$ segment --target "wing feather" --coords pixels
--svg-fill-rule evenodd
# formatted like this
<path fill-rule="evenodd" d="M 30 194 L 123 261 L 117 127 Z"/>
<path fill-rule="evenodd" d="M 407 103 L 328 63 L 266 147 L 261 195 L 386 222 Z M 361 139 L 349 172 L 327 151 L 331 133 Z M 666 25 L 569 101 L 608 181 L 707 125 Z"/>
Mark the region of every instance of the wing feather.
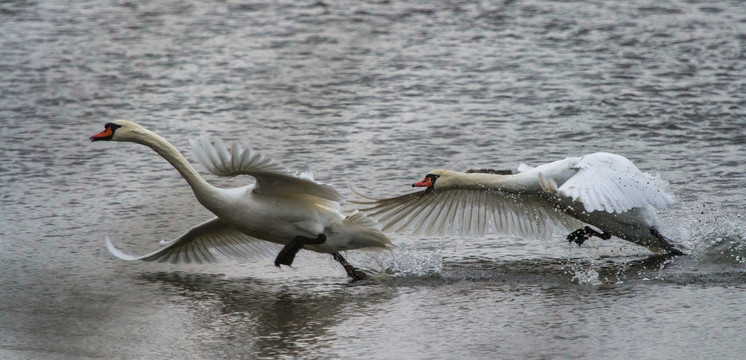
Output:
<path fill-rule="evenodd" d="M 463 215 L 464 231 L 469 235 L 474 235 L 475 227 L 473 221 L 474 211 L 479 205 L 475 200 L 475 192 L 466 192 L 465 197 L 461 201 L 467 203 L 463 206 L 458 207 L 462 209 Z M 467 206 L 470 202 L 473 206 Z"/>
<path fill-rule="evenodd" d="M 582 157 L 574 167 L 578 172 L 559 187 L 558 192 L 582 203 L 586 211 L 604 211 L 612 213 L 621 213 L 631 209 L 650 205 L 659 210 L 665 209 L 676 202 L 675 197 L 668 192 L 668 182 L 660 178 L 641 171 L 629 160 L 619 155 L 604 153 L 595 153 Z"/>
<path fill-rule="evenodd" d="M 504 228 L 503 223 L 504 223 L 502 218 L 505 212 L 496 211 L 500 206 L 496 203 L 500 200 L 496 197 L 488 197 L 490 201 L 490 208 L 489 210 L 492 215 L 492 219 L 491 227 L 494 229 Z"/>
<path fill-rule="evenodd" d="M 423 211 L 422 205 L 430 199 L 423 197 L 417 199 L 411 204 L 407 207 L 398 211 L 391 213 L 396 216 L 387 221 L 391 223 L 394 226 L 398 226 L 400 230 L 402 226 L 406 226 L 412 219 L 417 218 L 419 214 Z M 411 212 L 405 210 L 410 208 Z"/>
<path fill-rule="evenodd" d="M 216 217 L 192 228 L 178 238 L 165 244 L 165 246 L 153 252 L 140 256 L 129 255 L 122 252 L 113 245 L 108 237 L 104 238 L 108 249 L 112 254 L 121 259 L 131 261 L 137 260 L 176 263 L 188 263 L 192 262 L 205 263 L 218 261 L 215 254 L 223 255 L 228 257 L 246 259 L 256 259 L 273 255 L 279 252 L 283 245 L 281 245 L 254 238 L 240 232 L 226 225 Z"/>
<path fill-rule="evenodd" d="M 529 196 L 519 196 L 496 190 L 468 189 L 452 188 L 433 191 L 422 191 L 385 199 L 376 199 L 360 195 L 365 199 L 349 201 L 361 206 L 360 211 L 379 221 L 384 231 L 410 232 L 416 235 L 436 236 L 441 235 L 481 235 L 490 231 L 521 236 L 548 237 L 557 232 L 566 232 L 582 226 L 581 222 L 555 209 L 540 199 Z"/>
<path fill-rule="evenodd" d="M 344 199 L 342 195 L 332 187 L 315 181 L 310 173 L 294 174 L 273 159 L 259 152 L 235 142 L 227 146 L 219 137 L 211 138 L 206 135 L 190 141 L 195 158 L 209 171 L 218 176 L 231 177 L 241 175 L 249 175 L 256 179 L 255 192 L 283 196 L 298 194 L 310 195 L 336 202 L 340 202 Z"/>
<path fill-rule="evenodd" d="M 438 214 L 442 205 L 438 203 L 438 199 L 434 197 L 427 197 L 429 200 L 427 204 L 428 208 L 422 212 L 421 217 L 419 220 L 419 225 L 414 229 L 413 234 L 424 234 L 425 229 L 430 228 L 437 217 L 436 212 L 437 210 Z M 416 226 L 417 220 L 413 220 L 413 222 Z M 406 227 L 402 227 L 402 230 L 406 229 Z"/>
<path fill-rule="evenodd" d="M 444 205 L 441 212 L 442 218 L 437 219 L 440 225 L 437 232 L 428 235 L 435 235 L 443 233 L 450 234 L 455 224 L 455 215 L 458 210 L 458 197 L 456 196 L 459 191 L 451 191 L 446 194 L 447 200 Z"/>
<path fill-rule="evenodd" d="M 380 218 L 386 222 L 394 225 L 401 221 L 404 217 L 409 216 L 409 211 L 415 211 L 421 203 L 427 199 L 421 198 L 417 199 L 406 207 L 400 208 L 394 203 L 390 204 L 386 207 L 378 211 L 380 212 L 378 213 L 389 212 Z M 394 209 L 394 211 L 389 211 Z"/>
<path fill-rule="evenodd" d="M 407 228 L 414 222 L 419 220 L 421 225 L 421 221 L 427 218 L 428 214 L 432 212 L 433 208 L 432 205 L 433 197 L 422 197 L 421 200 L 416 203 L 412 204 L 413 209 L 412 211 L 412 215 L 407 217 L 407 213 L 402 211 L 402 216 L 406 217 L 401 220 L 399 225 L 394 232 L 400 232 Z"/>

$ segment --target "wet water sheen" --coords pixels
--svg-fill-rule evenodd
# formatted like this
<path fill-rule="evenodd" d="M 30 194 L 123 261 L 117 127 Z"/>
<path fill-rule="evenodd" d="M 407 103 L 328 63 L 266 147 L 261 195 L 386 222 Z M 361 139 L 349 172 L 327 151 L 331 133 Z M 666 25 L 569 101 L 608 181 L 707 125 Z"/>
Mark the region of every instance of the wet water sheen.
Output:
<path fill-rule="evenodd" d="M 546 358 L 742 358 L 746 352 L 743 320 L 746 310 L 745 154 L 746 138 L 746 8 L 741 2 L 657 1 L 638 0 L 622 2 L 472 1 L 224 1 L 82 1 L 74 2 L 40 1 L 0 2 L 0 359 L 203 359 L 364 358 L 369 359 Z M 432 168 L 496 168 L 541 163 L 597 151 L 617 152 L 669 180 L 680 203 L 660 214 L 662 231 L 690 255 L 674 259 L 652 257 L 647 250 L 620 240 L 591 240 L 578 249 L 558 237 L 549 241 L 492 235 L 482 239 L 393 237 L 399 247 L 388 254 L 348 252 L 348 260 L 367 269 L 372 279 L 352 284 L 329 255 L 300 252 L 293 268 L 276 269 L 270 260 L 199 265 L 128 263 L 113 258 L 102 245 L 106 234 L 125 251 L 142 254 L 212 216 L 197 203 L 180 175 L 148 148 L 134 144 L 87 141 L 115 117 L 138 121 L 187 151 L 188 140 L 206 132 L 230 140 L 244 140 L 293 169 L 307 170 L 352 198 L 347 183 L 377 197 L 405 193 Z M 205 177 L 219 185 L 241 185 L 249 179 Z"/>

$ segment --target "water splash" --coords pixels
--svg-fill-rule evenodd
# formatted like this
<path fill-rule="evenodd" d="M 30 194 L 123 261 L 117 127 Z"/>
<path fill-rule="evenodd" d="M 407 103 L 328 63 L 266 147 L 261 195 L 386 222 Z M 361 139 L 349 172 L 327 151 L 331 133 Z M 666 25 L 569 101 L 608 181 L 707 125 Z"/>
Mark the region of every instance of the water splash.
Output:
<path fill-rule="evenodd" d="M 589 264 L 585 264 L 579 261 L 575 261 L 577 262 L 572 262 L 567 265 L 566 272 L 572 275 L 572 281 L 576 281 L 580 285 L 591 285 L 596 286 L 601 285 L 607 282 L 600 279 L 600 273 L 596 269 L 594 261 Z"/>
<path fill-rule="evenodd" d="M 736 213 L 727 213 L 723 215 L 713 208 L 697 208 L 694 215 L 686 217 L 685 223 L 680 224 L 692 256 L 700 262 L 716 264 L 746 266 L 746 229 L 743 215 Z"/>
<path fill-rule="evenodd" d="M 740 226 L 730 227 L 726 226 L 722 227 L 713 228 L 706 232 L 697 235 L 703 247 L 698 251 L 693 254 L 698 261 L 713 263 L 738 265 L 746 267 L 746 233 Z"/>
<path fill-rule="evenodd" d="M 651 255 L 653 256 L 629 258 L 631 257 L 585 258 L 567 259 L 563 267 L 564 272 L 572 276 L 572 281 L 580 285 L 591 285 L 596 286 L 610 284 L 620 284 L 637 281 L 661 280 L 665 280 L 667 276 L 665 269 L 676 262 L 677 258 L 664 255 Z"/>
<path fill-rule="evenodd" d="M 379 276 L 406 277 L 418 277 L 439 275 L 443 268 L 443 260 L 442 251 L 439 250 L 425 253 L 412 251 L 408 249 L 403 249 L 395 251 L 388 251 L 376 253 L 371 253 L 359 252 L 352 257 L 356 263 L 364 266 L 366 271 Z"/>

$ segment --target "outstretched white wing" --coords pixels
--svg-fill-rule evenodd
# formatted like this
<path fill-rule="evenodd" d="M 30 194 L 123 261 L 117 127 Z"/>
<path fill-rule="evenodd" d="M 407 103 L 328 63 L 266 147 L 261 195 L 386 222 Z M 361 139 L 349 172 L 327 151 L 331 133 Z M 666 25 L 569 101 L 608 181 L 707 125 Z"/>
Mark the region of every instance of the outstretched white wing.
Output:
<path fill-rule="evenodd" d="M 253 238 L 234 229 L 225 224 L 216 217 L 192 228 L 178 238 L 165 244 L 163 248 L 142 256 L 135 256 L 124 253 L 114 247 L 109 238 L 105 236 L 105 242 L 108 249 L 113 255 L 123 260 L 133 261 L 135 260 L 177 263 L 186 263 L 195 262 L 199 263 L 216 261 L 215 253 L 229 257 L 252 260 L 275 255 L 281 250 L 281 245 Z"/>
<path fill-rule="evenodd" d="M 657 209 L 662 210 L 676 202 L 675 197 L 668 192 L 668 182 L 658 177 L 640 171 L 634 164 L 624 157 L 608 153 L 595 153 L 582 157 L 575 167 L 578 172 L 558 188 L 558 193 L 571 198 L 582 203 L 586 211 L 605 211 L 611 213 L 621 213 L 631 209 L 651 205 Z"/>
<path fill-rule="evenodd" d="M 211 139 L 206 136 L 201 136 L 200 138 L 190 141 L 193 153 L 199 162 L 212 173 L 221 176 L 230 177 L 240 175 L 249 175 L 255 178 L 257 182 L 254 190 L 258 193 L 280 196 L 288 196 L 296 194 L 302 194 L 315 196 L 332 201 L 340 202 L 344 199 L 341 194 L 332 187 L 315 181 L 310 173 L 293 174 L 274 160 L 263 154 L 234 142 L 227 145 L 219 138 Z"/>
<path fill-rule="evenodd" d="M 494 190 L 463 189 L 451 188 L 446 190 L 422 191 L 386 199 L 375 199 L 356 193 L 367 200 L 349 201 L 364 206 L 359 210 L 382 223 L 382 231 L 409 232 L 418 235 L 432 236 L 437 235 L 482 235 L 491 230 L 500 233 L 546 238 L 558 231 L 566 232 L 581 227 L 581 222 L 553 208 L 545 206 L 546 202 L 523 195 L 512 194 Z"/>

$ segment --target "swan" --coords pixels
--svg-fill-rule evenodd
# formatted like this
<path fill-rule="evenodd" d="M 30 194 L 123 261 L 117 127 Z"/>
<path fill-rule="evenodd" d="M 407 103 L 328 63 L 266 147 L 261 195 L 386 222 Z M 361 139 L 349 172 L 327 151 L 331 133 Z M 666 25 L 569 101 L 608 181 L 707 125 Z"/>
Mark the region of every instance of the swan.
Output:
<path fill-rule="evenodd" d="M 658 177 L 642 172 L 627 158 L 615 154 L 600 152 L 578 157 L 572 157 L 535 167 L 521 164 L 516 171 L 483 169 L 464 172 L 441 169 L 431 170 L 422 181 L 414 183 L 412 187 L 425 187 L 425 190 L 390 198 L 378 199 L 363 195 L 351 188 L 362 200 L 349 201 L 361 206 L 360 211 L 377 220 L 383 226 L 382 231 L 409 232 L 431 236 L 451 234 L 464 235 L 483 235 L 489 230 L 523 236 L 547 237 L 557 232 L 569 233 L 566 240 L 581 245 L 593 235 L 605 240 L 614 236 L 648 248 L 653 252 L 684 255 L 660 233 L 655 209 L 662 210 L 676 202 L 675 197 L 667 191 L 668 182 Z"/>
<path fill-rule="evenodd" d="M 181 174 L 191 188 L 197 200 L 217 217 L 193 227 L 179 237 L 154 252 L 141 256 L 128 255 L 115 248 L 109 238 L 105 238 L 106 246 L 112 254 L 123 260 L 186 262 L 210 262 L 216 260 L 214 253 L 235 257 L 250 258 L 279 250 L 274 262 L 275 266 L 291 265 L 297 252 L 304 248 L 321 253 L 328 253 L 345 268 L 347 275 L 356 280 L 365 278 L 365 273 L 349 264 L 339 251 L 366 248 L 388 248 L 392 246 L 388 237 L 377 228 L 378 224 L 360 212 L 345 217 L 340 212 L 341 194 L 330 186 L 315 182 L 309 173 L 294 175 L 269 157 L 235 143 L 226 144 L 216 137 L 213 144 L 207 136 L 191 141 L 194 155 L 204 167 L 216 175 L 229 177 L 248 174 L 257 180 L 253 185 L 227 189 L 215 187 L 202 178 L 177 149 L 162 137 L 136 123 L 123 120 L 116 120 L 106 124 L 103 131 L 90 137 L 90 141 L 112 141 L 133 142 L 148 146 L 165 159 Z"/>

